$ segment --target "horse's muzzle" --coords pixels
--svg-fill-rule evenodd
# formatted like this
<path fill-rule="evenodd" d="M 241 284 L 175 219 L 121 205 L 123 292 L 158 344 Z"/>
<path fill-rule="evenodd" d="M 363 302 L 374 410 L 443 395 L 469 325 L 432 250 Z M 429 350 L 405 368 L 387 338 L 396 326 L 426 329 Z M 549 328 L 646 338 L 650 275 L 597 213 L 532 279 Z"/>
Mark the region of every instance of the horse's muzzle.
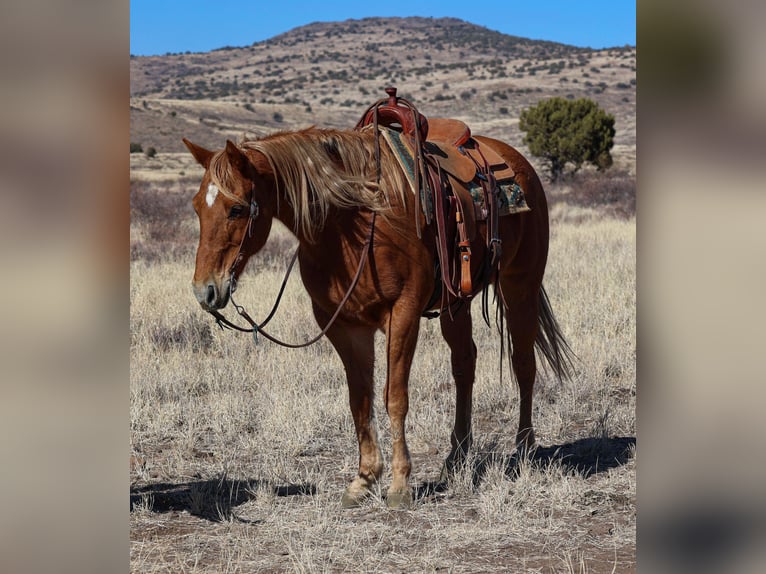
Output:
<path fill-rule="evenodd" d="M 227 305 L 229 298 L 229 281 L 227 280 L 221 288 L 213 281 L 197 284 L 193 284 L 193 289 L 196 299 L 204 310 L 208 311 L 222 309 Z"/>

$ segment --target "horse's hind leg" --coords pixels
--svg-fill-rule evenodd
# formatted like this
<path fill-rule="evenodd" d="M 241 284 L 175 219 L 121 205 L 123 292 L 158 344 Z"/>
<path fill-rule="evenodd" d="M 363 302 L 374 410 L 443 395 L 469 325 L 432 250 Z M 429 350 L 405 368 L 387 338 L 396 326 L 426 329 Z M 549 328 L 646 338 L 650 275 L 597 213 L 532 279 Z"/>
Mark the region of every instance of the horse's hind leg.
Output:
<path fill-rule="evenodd" d="M 346 371 L 350 406 L 355 426 L 359 449 L 359 461 L 358 474 L 346 489 L 342 499 L 342 506 L 348 508 L 357 506 L 370 495 L 371 489 L 381 476 L 383 467 L 374 415 L 374 327 L 342 325 L 336 323 L 330 330 L 327 335 L 342 360 Z M 320 325 L 326 324 L 329 317 L 315 308 L 315 314 Z"/>
<path fill-rule="evenodd" d="M 535 434 L 533 429 L 532 416 L 533 392 L 536 374 L 536 361 L 534 347 L 538 329 L 539 291 L 540 287 L 533 282 L 522 282 L 504 277 L 501 281 L 502 296 L 506 309 L 506 318 L 512 341 L 512 368 L 519 386 L 520 398 L 519 426 L 516 438 L 517 449 L 527 450 L 535 446 Z"/>
<path fill-rule="evenodd" d="M 444 338 L 450 347 L 452 372 L 454 378 L 456 391 L 456 406 L 454 427 L 451 437 L 451 450 L 443 466 L 439 482 L 446 482 L 456 467 L 463 463 L 472 443 L 471 421 L 473 384 L 475 379 L 476 349 L 472 336 L 472 323 L 470 311 L 470 304 L 464 304 L 450 317 L 450 313 L 443 313 L 440 318 L 441 331 Z"/>

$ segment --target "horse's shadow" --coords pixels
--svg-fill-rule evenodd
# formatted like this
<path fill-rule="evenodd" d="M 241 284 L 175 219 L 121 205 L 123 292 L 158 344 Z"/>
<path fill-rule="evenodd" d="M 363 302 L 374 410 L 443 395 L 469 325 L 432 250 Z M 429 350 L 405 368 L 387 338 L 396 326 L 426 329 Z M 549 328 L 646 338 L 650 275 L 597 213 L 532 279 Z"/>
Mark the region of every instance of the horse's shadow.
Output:
<path fill-rule="evenodd" d="M 317 487 L 312 484 L 275 485 L 259 480 L 235 480 L 224 477 L 216 479 L 199 480 L 181 483 L 156 483 L 132 487 L 130 493 L 131 512 L 145 506 L 153 512 L 185 511 L 192 515 L 216 522 L 233 520 L 241 522 L 254 522 L 238 517 L 233 510 L 262 493 L 283 497 L 317 494 Z M 516 478 L 524 461 L 543 469 L 553 464 L 560 465 L 563 472 L 575 472 L 586 477 L 623 465 L 631 458 L 631 451 L 636 443 L 636 437 L 615 437 L 611 438 L 586 438 L 563 444 L 537 448 L 525 455 L 503 453 L 496 443 L 490 443 L 473 456 L 472 480 L 474 486 L 481 485 L 490 466 L 501 466 L 506 476 L 512 480 Z M 449 487 L 445 482 L 433 481 L 423 483 L 415 487 L 415 499 L 424 501 L 437 499 L 436 495 L 446 492 Z"/>
<path fill-rule="evenodd" d="M 240 522 L 259 522 L 242 519 L 234 513 L 234 508 L 259 496 L 260 492 L 271 493 L 278 497 L 316 494 L 316 486 L 312 484 L 292 484 L 276 486 L 259 480 L 237 480 L 225 478 L 201 480 L 179 483 L 155 483 L 130 488 L 130 506 L 131 512 L 145 506 L 153 512 L 162 512 L 185 511 L 192 515 L 215 522 L 234 520 Z"/>
<path fill-rule="evenodd" d="M 511 454 L 503 453 L 495 440 L 470 457 L 473 462 L 472 469 L 472 481 L 474 488 L 481 484 L 491 466 L 503 467 L 505 476 L 514 481 L 518 477 L 522 464 L 526 462 L 536 468 L 545 468 L 556 464 L 565 473 L 575 472 L 587 478 L 591 476 L 625 464 L 632 456 L 631 452 L 636 443 L 636 437 L 615 437 L 611 438 L 584 438 L 568 443 L 537 448 L 524 454 L 517 452 Z M 427 499 L 447 491 L 449 484 L 442 481 L 432 481 L 423 483 L 415 488 L 416 499 Z"/>

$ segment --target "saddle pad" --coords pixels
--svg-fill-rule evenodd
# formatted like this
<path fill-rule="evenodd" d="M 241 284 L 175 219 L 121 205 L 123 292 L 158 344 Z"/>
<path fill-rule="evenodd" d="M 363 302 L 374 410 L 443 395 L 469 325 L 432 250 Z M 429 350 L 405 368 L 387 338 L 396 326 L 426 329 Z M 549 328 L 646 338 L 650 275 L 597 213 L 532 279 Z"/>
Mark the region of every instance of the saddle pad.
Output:
<path fill-rule="evenodd" d="M 378 126 L 379 131 L 396 158 L 409 183 L 413 194 L 416 193 L 414 166 L 414 151 L 406 138 L 403 138 L 400 132 L 382 126 Z"/>
<path fill-rule="evenodd" d="M 526 203 L 523 190 L 519 184 L 513 179 L 508 179 L 497 182 L 500 189 L 499 200 L 500 198 L 500 208 L 498 212 L 498 216 L 505 216 L 530 211 L 532 210 Z M 486 219 L 487 215 L 487 210 L 485 205 L 483 189 L 479 183 L 471 181 L 468 185 L 468 189 L 473 199 L 476 210 L 477 219 Z"/>

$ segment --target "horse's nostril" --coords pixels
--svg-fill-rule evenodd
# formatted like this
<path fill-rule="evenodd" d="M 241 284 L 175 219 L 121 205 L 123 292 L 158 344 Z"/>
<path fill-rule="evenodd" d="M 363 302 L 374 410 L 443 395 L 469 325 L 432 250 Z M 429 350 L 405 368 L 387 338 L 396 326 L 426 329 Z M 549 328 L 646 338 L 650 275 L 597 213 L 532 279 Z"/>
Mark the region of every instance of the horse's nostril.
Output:
<path fill-rule="evenodd" d="M 206 302 L 211 307 L 216 300 L 216 290 L 214 284 L 209 284 L 211 285 L 208 285 Z"/>

